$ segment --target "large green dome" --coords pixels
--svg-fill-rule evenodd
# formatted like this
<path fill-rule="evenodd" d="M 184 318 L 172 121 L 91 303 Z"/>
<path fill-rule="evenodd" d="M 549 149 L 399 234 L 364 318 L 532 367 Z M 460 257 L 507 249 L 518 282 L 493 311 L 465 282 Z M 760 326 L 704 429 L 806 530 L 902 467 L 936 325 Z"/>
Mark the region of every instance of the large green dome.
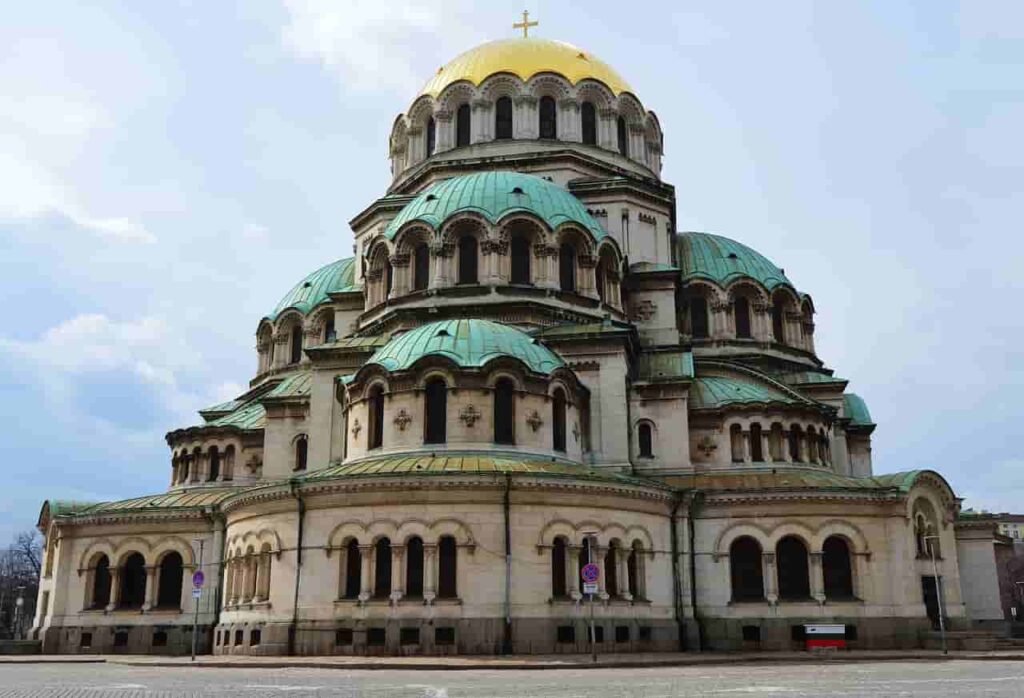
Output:
<path fill-rule="evenodd" d="M 420 194 L 402 209 L 398 216 L 389 223 L 384 234 L 390 240 L 409 221 L 420 220 L 437 230 L 450 216 L 464 212 L 472 212 L 483 215 L 492 225 L 513 212 L 527 212 L 538 216 L 552 229 L 570 221 L 588 229 L 597 240 L 606 237 L 606 233 L 577 198 L 564 188 L 537 176 L 507 171 L 489 171 L 460 176 L 439 182 Z"/>
<path fill-rule="evenodd" d="M 329 294 L 362 290 L 355 283 L 355 258 L 345 258 L 333 262 L 318 269 L 307 276 L 290 290 L 266 318 L 273 320 L 286 310 L 294 308 L 305 314 L 321 304 L 329 300 Z"/>
<path fill-rule="evenodd" d="M 514 327 L 480 319 L 459 319 L 433 322 L 401 334 L 376 352 L 366 363 L 380 365 L 390 371 L 406 370 L 421 358 L 430 355 L 446 357 L 462 368 L 480 368 L 493 359 L 504 356 L 521 360 L 530 370 L 547 375 L 555 369 L 565 365 L 563 360 L 528 334 Z"/>
<path fill-rule="evenodd" d="M 758 252 L 732 239 L 704 232 L 690 232 L 679 235 L 677 239 L 678 262 L 684 279 L 695 278 L 705 278 L 724 286 L 741 277 L 749 277 L 759 282 L 770 291 L 781 284 L 795 288 L 780 268 Z"/>

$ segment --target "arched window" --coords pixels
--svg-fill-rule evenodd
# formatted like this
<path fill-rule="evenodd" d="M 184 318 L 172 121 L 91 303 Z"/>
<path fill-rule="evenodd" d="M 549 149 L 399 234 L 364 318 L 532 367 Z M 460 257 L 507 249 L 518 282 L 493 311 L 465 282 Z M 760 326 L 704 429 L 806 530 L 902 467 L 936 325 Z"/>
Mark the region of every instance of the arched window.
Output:
<path fill-rule="evenodd" d="M 427 289 L 429 282 L 429 250 L 426 243 L 420 243 L 414 248 L 413 287 L 413 291 L 421 291 Z"/>
<path fill-rule="evenodd" d="M 549 96 L 543 96 L 539 102 L 539 137 L 542 139 L 553 139 L 557 138 L 557 112 L 555 100 Z"/>
<path fill-rule="evenodd" d="M 438 587 L 437 594 L 440 599 L 456 599 L 458 594 L 457 583 L 457 547 L 455 539 L 451 536 L 444 536 L 439 539 L 438 550 Z"/>
<path fill-rule="evenodd" d="M 463 235 L 458 242 L 458 284 L 478 284 L 478 246 L 476 238 L 471 235 Z"/>
<path fill-rule="evenodd" d="M 809 427 L 806 434 L 807 442 L 808 461 L 812 463 L 818 462 L 818 440 L 817 433 L 814 427 Z"/>
<path fill-rule="evenodd" d="M 745 459 L 743 436 L 741 426 L 737 424 L 733 424 L 730 428 L 730 437 L 731 457 L 732 463 L 742 463 Z"/>
<path fill-rule="evenodd" d="M 123 608 L 140 608 L 145 601 L 146 579 L 145 560 L 140 553 L 134 552 L 127 557 L 120 572 L 120 585 L 119 606 Z"/>
<path fill-rule="evenodd" d="M 302 355 L 302 325 L 298 323 L 291 328 L 290 351 L 290 363 L 294 364 L 300 362 Z"/>
<path fill-rule="evenodd" d="M 208 481 L 212 482 L 217 480 L 220 475 L 220 454 L 219 450 L 215 445 L 209 449 L 209 466 Z"/>
<path fill-rule="evenodd" d="M 618 117 L 616 125 L 617 127 L 617 138 L 618 152 L 622 155 L 628 157 L 628 144 L 626 123 L 623 117 Z"/>
<path fill-rule="evenodd" d="M 776 550 L 776 566 L 778 577 L 778 591 L 780 599 L 789 600 L 798 600 L 810 598 L 808 551 L 804 543 L 798 538 L 794 536 L 786 536 L 777 543 Z"/>
<path fill-rule="evenodd" d="M 323 339 L 324 343 L 334 342 L 337 338 L 335 323 L 334 313 L 329 311 L 324 324 L 324 334 Z M 390 292 L 390 286 L 387 291 Z M 387 267 L 390 268 L 390 263 Z"/>
<path fill-rule="evenodd" d="M 755 423 L 750 426 L 749 436 L 750 444 L 751 460 L 755 462 L 764 462 L 764 456 L 762 438 L 762 428 L 759 423 Z"/>
<path fill-rule="evenodd" d="M 471 130 L 471 110 L 469 104 L 463 104 L 458 107 L 456 115 L 456 147 L 468 146 L 470 144 Z"/>
<path fill-rule="evenodd" d="M 183 576 L 183 561 L 181 555 L 176 552 L 170 552 L 164 556 L 159 565 L 159 572 L 157 602 L 157 607 L 179 609 L 181 605 L 181 600 Z"/>
<path fill-rule="evenodd" d="M 369 400 L 368 449 L 380 448 L 383 444 L 384 414 L 384 394 L 383 387 L 379 385 L 375 385 L 370 391 Z"/>
<path fill-rule="evenodd" d="M 771 313 L 772 319 L 773 339 L 780 344 L 785 344 L 784 317 L 784 307 L 780 301 L 773 302 Z"/>
<path fill-rule="evenodd" d="M 293 469 L 297 471 L 303 471 L 307 468 L 308 445 L 307 436 L 303 435 L 296 439 L 294 447 L 294 462 Z"/>
<path fill-rule="evenodd" d="M 576 249 L 573 244 L 566 242 L 561 245 L 559 249 L 559 270 L 560 290 L 567 292 L 576 292 Z"/>
<path fill-rule="evenodd" d="M 498 140 L 511 139 L 513 136 L 513 107 L 511 98 L 507 96 L 499 98 L 495 104 L 495 138 Z"/>
<path fill-rule="evenodd" d="M 559 451 L 566 451 L 566 397 L 564 392 L 560 387 L 554 391 L 552 403 L 552 423 L 553 449 Z"/>
<path fill-rule="evenodd" d="M 588 101 L 584 101 L 581 106 L 582 136 L 582 142 L 586 145 L 597 145 L 597 140 L 596 110 L 593 103 Z"/>
<path fill-rule="evenodd" d="M 436 147 L 436 125 L 433 117 L 429 117 L 427 122 L 426 129 L 426 156 L 429 157 L 433 155 Z"/>
<path fill-rule="evenodd" d="M 938 519 L 934 507 L 927 499 L 920 498 L 914 502 L 913 512 L 914 530 L 918 557 L 930 557 L 933 553 L 936 558 L 941 559 L 941 550 L 938 537 Z"/>
<path fill-rule="evenodd" d="M 102 555 L 96 560 L 93 572 L 93 582 L 91 598 L 89 604 L 89 608 L 94 609 L 103 609 L 110 603 L 111 583 L 110 565 L 109 560 L 106 555 Z"/>
<path fill-rule="evenodd" d="M 638 428 L 638 437 L 639 453 L 640 457 L 653 458 L 653 432 L 651 424 L 643 421 Z"/>
<path fill-rule="evenodd" d="M 701 295 L 694 295 L 690 297 L 689 309 L 691 337 L 696 338 L 707 338 L 709 334 L 708 311 L 707 301 L 705 297 Z"/>
<path fill-rule="evenodd" d="M 850 550 L 846 541 L 838 536 L 832 536 L 826 539 L 822 549 L 822 559 L 824 590 L 827 599 L 850 599 L 854 598 L 852 568 Z"/>
<path fill-rule="evenodd" d="M 446 442 L 447 400 L 447 386 L 441 378 L 431 378 L 425 386 L 425 428 L 424 443 L 431 444 L 441 444 Z"/>
<path fill-rule="evenodd" d="M 383 300 L 385 301 L 390 297 L 393 286 L 393 268 L 389 258 L 385 258 L 383 268 L 383 274 L 385 285 L 385 291 Z M 333 331 L 333 317 L 330 323 Z"/>
<path fill-rule="evenodd" d="M 422 598 L 424 589 L 424 552 L 422 539 L 414 536 L 407 541 L 406 545 L 405 596 L 416 599 Z"/>
<path fill-rule="evenodd" d="M 343 598 L 348 599 L 355 599 L 359 597 L 361 590 L 361 579 L 362 557 L 360 547 L 357 540 L 351 538 L 346 546 L 345 566 L 343 571 L 345 580 L 344 585 Z"/>
<path fill-rule="evenodd" d="M 615 597 L 620 595 L 618 580 L 618 541 L 612 541 L 609 545 L 605 555 L 604 562 L 605 592 L 611 597 Z"/>
<path fill-rule="evenodd" d="M 732 597 L 732 601 L 755 601 L 764 599 L 764 591 L 761 546 L 752 537 L 744 536 L 735 540 L 730 547 L 730 570 Z"/>
<path fill-rule="evenodd" d="M 802 462 L 801 449 L 802 430 L 797 426 L 791 426 L 789 433 L 788 443 L 790 458 L 793 462 Z"/>
<path fill-rule="evenodd" d="M 511 380 L 503 378 L 497 381 L 494 388 L 493 407 L 493 420 L 494 442 L 500 444 L 515 444 L 514 426 L 515 422 L 515 387 Z"/>
<path fill-rule="evenodd" d="M 183 451 L 179 458 L 179 483 L 184 483 L 188 482 L 190 474 L 190 463 L 191 459 L 187 452 Z"/>
<path fill-rule="evenodd" d="M 390 596 L 391 590 L 392 565 L 390 540 L 386 537 L 382 537 L 376 543 L 374 547 L 374 559 L 375 565 L 374 586 L 374 590 L 373 594 L 375 598 L 386 598 Z"/>
<path fill-rule="evenodd" d="M 770 459 L 775 462 L 779 462 L 784 460 L 783 456 L 784 438 L 782 425 L 778 423 L 773 423 L 770 430 L 769 441 Z"/>
<path fill-rule="evenodd" d="M 747 297 L 740 296 L 735 299 L 734 306 L 734 310 L 736 333 L 737 338 L 752 338 L 751 327 L 750 305 Z"/>
<path fill-rule="evenodd" d="M 225 481 L 229 481 L 233 480 L 234 463 L 235 455 L 235 449 L 234 445 L 228 445 L 225 450 L 223 462 L 223 474 L 222 479 Z"/>
<path fill-rule="evenodd" d="M 553 599 L 561 599 L 568 597 L 566 586 L 567 559 L 566 540 L 562 537 L 556 537 L 553 543 L 551 554 L 551 573 L 552 595 Z"/>
<path fill-rule="evenodd" d="M 607 290 L 606 286 L 607 282 L 606 263 L 605 259 L 601 258 L 595 268 L 595 283 L 600 301 L 603 303 L 607 303 Z"/>
<path fill-rule="evenodd" d="M 630 591 L 632 595 L 635 599 L 643 600 L 647 598 L 646 591 L 646 580 L 644 572 L 643 551 L 643 546 L 639 540 L 634 540 L 631 546 L 629 554 L 627 558 L 627 575 Z"/>
<path fill-rule="evenodd" d="M 513 284 L 532 284 L 531 271 L 531 252 L 529 239 L 522 235 L 517 235 L 512 237 L 510 244 L 511 268 L 511 277 L 510 282 Z"/>

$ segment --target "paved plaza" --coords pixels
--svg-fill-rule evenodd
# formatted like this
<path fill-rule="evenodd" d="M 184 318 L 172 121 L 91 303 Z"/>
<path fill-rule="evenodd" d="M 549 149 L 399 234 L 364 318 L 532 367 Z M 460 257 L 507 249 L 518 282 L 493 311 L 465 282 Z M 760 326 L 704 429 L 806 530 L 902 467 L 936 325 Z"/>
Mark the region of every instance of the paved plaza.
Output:
<path fill-rule="evenodd" d="M 521 696 L 581 698 L 703 696 L 838 696 L 879 698 L 900 697 L 983 696 L 990 698 L 1024 696 L 1024 661 L 911 661 L 819 664 L 729 665 L 637 669 L 493 670 L 447 671 L 356 671 L 341 669 L 283 668 L 211 668 L 132 666 L 109 664 L 0 664 L 0 696 L 106 698 L 193 696 L 333 696 L 391 698 L 499 698 Z"/>

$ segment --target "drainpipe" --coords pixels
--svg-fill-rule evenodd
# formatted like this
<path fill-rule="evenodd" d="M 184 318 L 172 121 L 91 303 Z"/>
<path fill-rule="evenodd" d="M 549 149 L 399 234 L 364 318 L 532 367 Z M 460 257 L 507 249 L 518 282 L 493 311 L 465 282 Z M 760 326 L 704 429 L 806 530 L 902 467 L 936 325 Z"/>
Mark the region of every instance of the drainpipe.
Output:
<path fill-rule="evenodd" d="M 635 466 L 633 452 L 633 427 L 631 397 L 631 387 L 628 371 L 624 380 L 625 384 L 625 399 L 627 415 L 627 457 L 631 473 L 635 473 Z"/>
<path fill-rule="evenodd" d="M 297 533 L 295 585 L 294 589 L 292 617 L 288 632 L 288 656 L 294 656 L 297 624 L 299 592 L 302 566 L 304 523 L 305 513 L 305 503 L 297 489 L 295 480 L 290 480 L 291 493 L 297 503 Z"/>
<path fill-rule="evenodd" d="M 689 567 L 690 587 L 690 600 L 691 612 L 697 632 L 697 651 L 703 651 L 704 645 L 704 628 L 698 611 L 696 577 L 695 527 L 695 514 L 697 509 L 703 501 L 704 494 L 698 490 L 691 491 L 689 510 L 687 520 L 690 563 Z"/>
<path fill-rule="evenodd" d="M 504 605 L 505 617 L 502 654 L 512 654 L 512 648 L 511 588 L 512 570 L 511 526 L 510 515 L 510 494 L 512 479 L 512 472 L 505 472 L 505 486 L 503 499 L 505 546 L 505 594 Z"/>
<path fill-rule="evenodd" d="M 671 544 L 674 617 L 677 627 L 679 650 L 685 649 L 685 638 L 682 603 L 682 595 L 679 565 L 679 545 L 677 527 L 678 512 L 684 501 L 684 495 L 677 493 L 670 517 L 670 536 Z"/>
<path fill-rule="evenodd" d="M 226 517 L 221 513 L 217 512 L 213 512 L 211 517 L 215 523 L 219 524 L 215 537 L 215 548 L 214 552 L 217 568 L 217 574 L 216 576 L 217 584 L 214 596 L 214 625 L 219 624 L 219 616 L 222 604 L 224 565 L 224 552 L 226 541 Z"/>

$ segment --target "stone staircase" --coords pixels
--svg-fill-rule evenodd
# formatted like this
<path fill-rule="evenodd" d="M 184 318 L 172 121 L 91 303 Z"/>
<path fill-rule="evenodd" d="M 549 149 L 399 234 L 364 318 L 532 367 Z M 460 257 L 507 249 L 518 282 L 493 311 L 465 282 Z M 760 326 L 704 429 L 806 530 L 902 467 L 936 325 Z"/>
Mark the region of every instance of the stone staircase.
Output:
<path fill-rule="evenodd" d="M 947 645 L 949 650 L 958 651 L 989 651 L 1002 648 L 998 644 L 1004 641 L 1011 642 L 1006 636 L 996 631 L 976 630 L 951 630 L 946 632 Z M 942 634 L 937 631 L 931 631 L 923 634 L 922 641 L 924 649 L 942 649 Z M 1017 650 L 1018 646 L 1013 646 L 1009 648 Z"/>

